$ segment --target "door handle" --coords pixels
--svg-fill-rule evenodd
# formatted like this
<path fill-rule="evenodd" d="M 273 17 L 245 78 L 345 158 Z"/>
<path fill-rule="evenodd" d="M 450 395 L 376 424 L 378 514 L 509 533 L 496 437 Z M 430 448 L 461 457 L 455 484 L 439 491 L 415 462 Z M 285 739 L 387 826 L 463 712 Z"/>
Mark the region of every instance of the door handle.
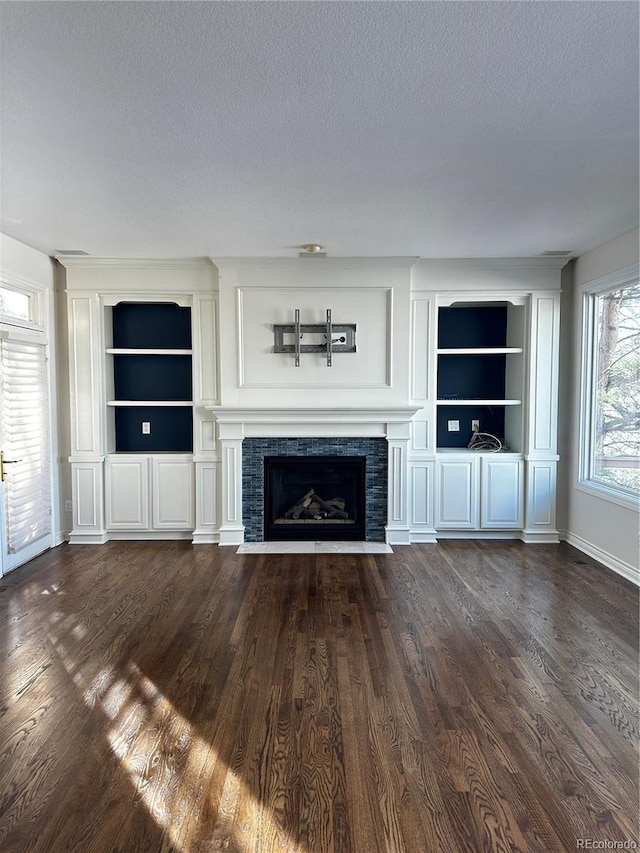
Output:
<path fill-rule="evenodd" d="M 5 465 L 12 464 L 16 464 L 22 461 L 21 459 L 11 460 L 5 459 L 4 452 L 0 450 L 0 478 L 3 483 L 6 479 L 7 473 L 5 470 Z"/>

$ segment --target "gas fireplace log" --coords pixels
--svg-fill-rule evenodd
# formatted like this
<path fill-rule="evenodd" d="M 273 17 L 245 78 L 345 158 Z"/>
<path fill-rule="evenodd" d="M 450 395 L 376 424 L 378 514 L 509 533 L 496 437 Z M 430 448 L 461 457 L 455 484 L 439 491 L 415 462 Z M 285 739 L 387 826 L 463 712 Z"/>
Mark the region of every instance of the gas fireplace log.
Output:
<path fill-rule="evenodd" d="M 327 514 L 322 512 L 321 508 L 316 495 L 308 506 L 305 511 L 304 516 L 310 518 L 317 520 L 320 520 Z"/>
<path fill-rule="evenodd" d="M 298 520 L 303 511 L 307 510 L 311 503 L 312 497 L 314 494 L 314 489 L 312 488 L 294 505 L 290 509 L 285 512 L 285 518 L 290 518 L 296 520 Z"/>
<path fill-rule="evenodd" d="M 345 506 L 346 503 L 344 498 L 334 497 L 326 502 L 337 508 L 335 509 L 344 510 Z"/>
<path fill-rule="evenodd" d="M 322 509 L 327 512 L 329 518 L 349 519 L 348 513 L 338 508 L 330 502 L 325 501 L 316 494 L 313 501 L 317 501 L 321 508 Z"/>
<path fill-rule="evenodd" d="M 344 510 L 345 500 L 339 497 L 331 498 L 328 502 L 319 497 L 312 487 L 304 496 L 285 512 L 284 518 L 296 521 L 301 520 L 313 520 L 334 519 L 349 520 L 349 515 Z"/>

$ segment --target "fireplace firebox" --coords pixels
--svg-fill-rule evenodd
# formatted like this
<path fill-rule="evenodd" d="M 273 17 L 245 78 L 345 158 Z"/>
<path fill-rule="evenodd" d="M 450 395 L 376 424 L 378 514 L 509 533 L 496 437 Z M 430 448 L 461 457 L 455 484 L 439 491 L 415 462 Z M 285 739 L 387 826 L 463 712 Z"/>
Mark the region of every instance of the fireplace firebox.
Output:
<path fill-rule="evenodd" d="M 366 537 L 366 456 L 264 456 L 264 541 L 305 540 L 337 540 L 364 541 Z"/>

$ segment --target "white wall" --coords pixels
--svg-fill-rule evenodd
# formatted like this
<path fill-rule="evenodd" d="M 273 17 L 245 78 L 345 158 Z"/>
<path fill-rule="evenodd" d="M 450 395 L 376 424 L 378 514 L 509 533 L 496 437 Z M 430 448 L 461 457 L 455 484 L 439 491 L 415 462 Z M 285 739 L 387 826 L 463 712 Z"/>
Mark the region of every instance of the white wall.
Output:
<path fill-rule="evenodd" d="M 389 258 L 346 259 L 310 258 L 304 259 L 214 259 L 219 272 L 221 378 L 221 403 L 226 406 L 302 407 L 406 404 L 408 398 L 410 269 L 415 259 Z M 293 355 L 273 353 L 274 337 L 273 324 L 293 324 L 295 308 L 300 309 L 300 324 L 322 324 L 326 322 L 326 310 L 331 308 L 333 324 L 356 324 L 356 353 L 335 353 L 332 367 L 328 367 L 323 353 L 301 353 L 300 367 L 295 367 Z"/>
<path fill-rule="evenodd" d="M 576 295 L 581 285 L 638 263 L 640 233 L 636 228 L 604 244 L 577 259 L 574 266 L 573 288 L 571 292 L 565 292 L 563 308 L 572 318 L 571 362 L 563 367 L 564 387 L 570 394 L 570 418 L 566 426 L 567 458 L 564 472 L 567 476 L 566 495 L 566 537 L 569 542 L 620 573 L 640 583 L 639 552 L 640 517 L 638 512 L 578 488 L 578 453 L 580 429 L 580 414 L 581 302 Z"/>
<path fill-rule="evenodd" d="M 0 233 L 0 265 L 3 272 L 23 280 L 37 284 L 49 290 L 53 290 L 53 264 L 50 257 L 21 243 L 6 235 Z"/>
<path fill-rule="evenodd" d="M 54 286 L 54 266 L 50 257 L 21 243 L 5 234 L 0 234 L 0 268 L 4 277 L 17 283 L 33 284 L 45 290 L 45 324 L 49 345 L 50 402 L 51 422 L 53 498 L 52 503 L 52 532 L 54 545 L 63 541 L 66 527 L 65 514 L 60 510 L 63 506 L 64 477 L 61 473 L 59 416 L 65 418 L 69 407 L 64 404 L 60 405 L 56 363 L 57 336 L 56 332 Z"/>

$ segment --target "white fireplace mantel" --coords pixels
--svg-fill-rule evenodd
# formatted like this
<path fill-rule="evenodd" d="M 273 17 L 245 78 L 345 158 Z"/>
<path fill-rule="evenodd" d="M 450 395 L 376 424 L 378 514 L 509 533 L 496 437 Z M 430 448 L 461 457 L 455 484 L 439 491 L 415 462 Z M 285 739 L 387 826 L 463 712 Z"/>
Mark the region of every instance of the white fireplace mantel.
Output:
<path fill-rule="evenodd" d="M 408 450 L 411 420 L 418 407 L 404 406 L 320 408 L 264 408 L 207 406 L 216 420 L 221 453 L 221 474 L 222 490 L 221 499 L 222 521 L 220 529 L 220 545 L 238 545 L 244 542 L 244 526 L 242 522 L 242 443 L 244 438 L 253 437 L 385 437 L 388 442 L 388 509 L 385 541 L 390 544 L 409 544 Z"/>
<path fill-rule="evenodd" d="M 402 406 L 386 407 L 301 408 L 297 407 L 263 408 L 208 406 L 207 410 L 213 414 L 217 421 L 219 438 L 268 437 L 295 436 L 299 437 L 342 436 L 350 435 L 359 437 L 400 435 L 409 429 L 410 421 L 417 411 L 417 407 Z"/>

